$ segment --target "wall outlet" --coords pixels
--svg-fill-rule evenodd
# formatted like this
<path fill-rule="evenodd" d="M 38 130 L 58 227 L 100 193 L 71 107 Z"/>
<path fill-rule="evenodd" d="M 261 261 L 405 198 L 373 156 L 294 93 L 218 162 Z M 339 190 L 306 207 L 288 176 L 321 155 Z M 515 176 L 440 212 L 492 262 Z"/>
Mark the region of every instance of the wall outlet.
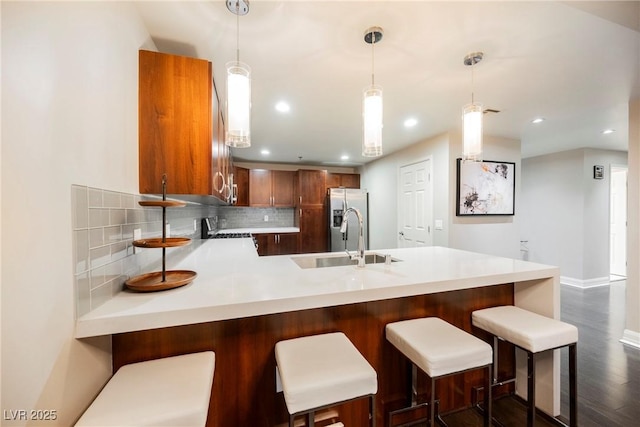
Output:
<path fill-rule="evenodd" d="M 268 215 L 264 215 L 264 221 L 267 222 L 269 221 L 269 217 Z"/>

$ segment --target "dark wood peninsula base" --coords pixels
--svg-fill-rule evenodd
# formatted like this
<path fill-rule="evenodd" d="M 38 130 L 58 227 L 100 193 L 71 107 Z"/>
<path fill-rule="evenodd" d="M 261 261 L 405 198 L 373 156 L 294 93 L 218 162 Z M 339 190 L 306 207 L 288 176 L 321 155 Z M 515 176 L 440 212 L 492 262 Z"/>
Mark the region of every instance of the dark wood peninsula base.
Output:
<path fill-rule="evenodd" d="M 175 355 L 213 349 L 216 355 L 215 373 L 207 423 L 208 427 L 255 426 L 271 427 L 286 423 L 287 413 L 282 393 L 276 393 L 276 382 L 274 346 L 280 340 L 309 335 L 337 331 L 344 332 L 378 373 L 378 392 L 376 398 L 377 426 L 385 426 L 388 412 L 406 406 L 409 377 L 409 365 L 402 355 L 385 339 L 385 324 L 411 318 L 437 316 L 464 330 L 488 340 L 488 336 L 471 326 L 471 311 L 497 305 L 514 304 L 514 284 L 505 284 L 424 295 L 243 318 L 117 334 L 113 335 L 113 372 L 125 364 Z M 481 386 L 483 372 L 471 372 L 438 380 L 437 387 L 441 413 L 471 406 L 472 388 Z M 337 408 L 340 420 L 347 426 L 366 426 L 368 410 L 366 400 L 345 404 Z M 500 346 L 500 370 L 498 378 L 511 378 L 515 372 L 514 349 Z M 421 398 L 428 399 L 426 383 L 423 377 L 418 387 Z"/>

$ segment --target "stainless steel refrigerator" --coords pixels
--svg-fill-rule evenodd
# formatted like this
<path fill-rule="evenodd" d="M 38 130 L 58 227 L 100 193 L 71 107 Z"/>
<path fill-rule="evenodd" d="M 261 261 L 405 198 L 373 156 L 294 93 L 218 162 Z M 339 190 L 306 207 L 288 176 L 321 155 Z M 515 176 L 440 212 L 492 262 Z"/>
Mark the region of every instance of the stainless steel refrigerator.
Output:
<path fill-rule="evenodd" d="M 344 213 L 347 209 L 352 207 L 358 209 L 362 215 L 363 219 L 363 230 L 365 242 L 365 248 L 368 248 L 368 194 L 366 190 L 356 189 L 332 188 L 328 190 L 328 205 L 329 223 L 329 247 L 332 252 L 343 251 L 346 249 L 350 251 L 354 251 L 358 249 L 358 239 L 359 235 L 358 226 L 358 221 L 356 215 L 350 214 L 347 219 L 347 229 L 345 233 L 341 233 L 340 230 L 343 219 Z"/>

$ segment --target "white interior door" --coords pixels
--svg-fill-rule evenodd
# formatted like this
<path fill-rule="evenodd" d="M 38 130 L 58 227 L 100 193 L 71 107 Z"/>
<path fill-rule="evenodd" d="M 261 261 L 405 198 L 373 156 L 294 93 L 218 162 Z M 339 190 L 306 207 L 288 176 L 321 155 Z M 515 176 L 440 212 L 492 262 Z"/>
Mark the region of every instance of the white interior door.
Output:
<path fill-rule="evenodd" d="M 400 177 L 398 192 L 399 196 L 398 227 L 398 248 L 410 247 L 427 246 L 432 245 L 432 199 L 431 176 L 431 160 L 426 160 L 418 163 L 402 166 L 399 172 Z"/>
<path fill-rule="evenodd" d="M 626 276 L 626 264 L 627 260 L 626 249 L 627 217 L 627 177 L 628 169 L 625 167 L 611 167 L 611 174 L 610 211 L 610 274 L 618 276 Z"/>

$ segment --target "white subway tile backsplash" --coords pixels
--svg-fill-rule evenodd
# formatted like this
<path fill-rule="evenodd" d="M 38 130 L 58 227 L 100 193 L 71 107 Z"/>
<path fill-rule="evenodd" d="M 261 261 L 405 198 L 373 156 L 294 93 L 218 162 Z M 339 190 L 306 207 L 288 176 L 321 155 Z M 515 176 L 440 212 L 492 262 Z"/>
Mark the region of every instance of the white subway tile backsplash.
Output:
<path fill-rule="evenodd" d="M 109 217 L 109 213 L 110 213 L 109 209 L 97 208 L 89 208 L 89 227 L 91 228 L 108 226 L 110 221 Z"/>
<path fill-rule="evenodd" d="M 110 260 L 110 246 L 102 246 L 100 247 L 90 249 L 89 253 L 90 259 L 90 268 L 93 269 L 106 265 Z"/>
<path fill-rule="evenodd" d="M 122 260 L 118 260 L 120 261 L 113 262 L 104 267 L 104 281 L 107 282 L 122 277 Z"/>
<path fill-rule="evenodd" d="M 88 205 L 90 208 L 93 207 L 103 207 L 103 191 L 98 189 L 93 188 L 89 188 L 88 191 Z"/>
<path fill-rule="evenodd" d="M 114 225 L 118 225 L 122 224 L 126 222 L 126 218 L 125 209 L 110 209 L 110 224 Z"/>
<path fill-rule="evenodd" d="M 120 193 L 118 193 L 110 191 L 103 191 L 103 207 L 116 208 L 120 208 L 121 206 L 121 197 Z"/>
<path fill-rule="evenodd" d="M 117 243 L 123 240 L 122 227 L 120 224 L 115 226 L 111 226 L 103 228 L 104 232 L 104 243 L 107 244 Z"/>
<path fill-rule="evenodd" d="M 127 242 L 120 242 L 111 245 L 111 261 L 117 261 L 122 259 L 126 257 L 127 255 L 127 249 L 128 245 Z"/>
<path fill-rule="evenodd" d="M 76 315 L 80 316 L 90 311 L 91 304 L 90 297 L 90 282 L 88 272 L 84 272 L 75 276 L 76 304 Z"/>
<path fill-rule="evenodd" d="M 90 280 L 90 288 L 92 291 L 105 283 L 105 267 L 103 266 L 98 268 L 93 268 L 90 272 L 89 276 Z"/>
<path fill-rule="evenodd" d="M 94 228 L 89 230 L 89 247 L 91 248 L 95 248 L 101 246 L 103 246 L 105 242 L 104 235 L 104 229 L 102 228 Z"/>
<path fill-rule="evenodd" d="M 90 309 L 92 310 L 98 307 L 106 302 L 113 297 L 113 282 L 107 282 L 96 288 L 91 290 L 91 305 Z"/>
<path fill-rule="evenodd" d="M 135 196 L 130 194 L 121 194 L 121 207 L 124 208 L 130 209 L 131 208 L 135 208 L 137 203 Z"/>
<path fill-rule="evenodd" d="M 88 227 L 88 200 L 87 189 L 86 187 L 72 186 L 72 202 L 75 208 L 72 210 L 73 218 L 73 229 L 82 229 Z"/>
<path fill-rule="evenodd" d="M 73 232 L 74 236 L 73 240 L 74 244 L 74 256 L 75 264 L 74 268 L 75 274 L 78 274 L 89 270 L 89 239 L 87 230 L 77 230 Z"/>
<path fill-rule="evenodd" d="M 76 315 L 81 316 L 98 307 L 123 289 L 124 282 L 127 278 L 150 271 L 156 271 L 160 268 L 162 252 L 158 250 L 148 249 L 139 250 L 134 254 L 132 242 L 134 229 L 141 229 L 143 238 L 158 237 L 162 232 L 162 210 L 158 208 L 142 208 L 138 202 L 144 198 L 139 195 L 129 194 L 77 185 L 72 185 L 72 207 L 74 276 L 76 297 Z M 218 207 L 189 204 L 183 208 L 167 210 L 167 218 L 171 226 L 171 235 L 179 235 L 198 239 L 200 235 L 200 218 L 217 215 Z M 166 256 L 179 255 L 179 251 L 168 250 Z M 197 231 L 193 231 L 193 219 L 197 220 Z"/>

